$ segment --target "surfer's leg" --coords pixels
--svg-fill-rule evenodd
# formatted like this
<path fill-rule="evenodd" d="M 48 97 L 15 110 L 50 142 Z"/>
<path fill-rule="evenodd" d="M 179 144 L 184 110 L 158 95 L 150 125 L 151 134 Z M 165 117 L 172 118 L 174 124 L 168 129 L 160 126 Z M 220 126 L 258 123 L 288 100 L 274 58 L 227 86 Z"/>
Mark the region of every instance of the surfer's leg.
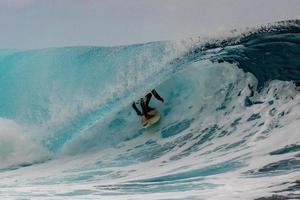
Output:
<path fill-rule="evenodd" d="M 150 101 L 152 97 L 152 94 L 150 93 L 148 93 L 145 98 L 146 98 L 146 103 L 145 101 L 148 112 L 152 110 L 154 110 L 154 108 L 151 108 L 149 105 Z"/>
<path fill-rule="evenodd" d="M 141 102 L 141 107 L 143 111 L 143 115 L 145 115 L 145 118 L 148 119 L 152 117 L 153 117 L 153 115 L 149 115 L 148 113 L 149 111 L 147 106 L 146 103 L 142 97 Z"/>
<path fill-rule="evenodd" d="M 135 102 L 133 102 L 132 105 L 133 108 L 136 112 L 138 116 L 142 116 L 142 115 L 141 111 L 137 108 Z"/>

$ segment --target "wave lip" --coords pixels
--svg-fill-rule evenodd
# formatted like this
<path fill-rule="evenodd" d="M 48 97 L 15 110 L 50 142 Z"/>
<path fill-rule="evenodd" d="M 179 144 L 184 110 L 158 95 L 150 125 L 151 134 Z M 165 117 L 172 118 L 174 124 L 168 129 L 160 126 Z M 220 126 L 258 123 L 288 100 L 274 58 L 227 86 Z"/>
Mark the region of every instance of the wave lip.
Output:
<path fill-rule="evenodd" d="M 194 46 L 186 55 L 176 61 L 177 65 L 185 64 L 187 62 L 192 62 L 195 60 L 209 59 L 215 62 L 225 62 L 234 63 L 245 71 L 254 74 L 258 81 L 258 87 L 261 88 L 270 81 L 275 80 L 292 81 L 298 85 L 299 85 L 300 75 L 300 66 L 298 61 L 300 53 L 299 51 L 300 37 L 300 20 L 288 20 L 262 26 L 255 29 L 248 29 L 239 34 L 233 31 L 232 36 L 227 36 L 225 39 L 221 37 L 220 39 L 211 39 L 204 43 Z"/>

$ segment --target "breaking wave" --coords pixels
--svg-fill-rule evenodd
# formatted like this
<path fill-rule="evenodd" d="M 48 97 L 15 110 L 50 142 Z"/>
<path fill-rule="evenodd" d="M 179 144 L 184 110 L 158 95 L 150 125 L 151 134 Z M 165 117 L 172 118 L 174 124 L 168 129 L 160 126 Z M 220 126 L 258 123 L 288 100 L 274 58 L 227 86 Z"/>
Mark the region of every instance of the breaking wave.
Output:
<path fill-rule="evenodd" d="M 300 96 L 298 87 L 300 83 L 300 22 L 295 20 L 272 24 L 242 32 L 233 31 L 225 36 L 217 38 L 192 38 L 180 41 L 168 41 L 116 47 L 71 47 L 30 50 L 0 50 L 0 178 L 0 197 L 7 197 L 11 195 L 34 199 L 54 197 L 64 199 L 68 197 L 73 199 L 92 198 L 115 199 L 167 199 L 171 196 L 177 199 L 252 199 L 267 196 L 290 198 L 300 198 L 299 190 L 300 164 L 299 154 L 300 148 L 299 122 L 300 118 Z M 166 99 L 164 104 L 152 100 L 151 105 L 160 111 L 162 118 L 159 123 L 147 129 L 141 129 L 140 120 L 131 108 L 131 102 L 141 97 L 154 88 Z"/>

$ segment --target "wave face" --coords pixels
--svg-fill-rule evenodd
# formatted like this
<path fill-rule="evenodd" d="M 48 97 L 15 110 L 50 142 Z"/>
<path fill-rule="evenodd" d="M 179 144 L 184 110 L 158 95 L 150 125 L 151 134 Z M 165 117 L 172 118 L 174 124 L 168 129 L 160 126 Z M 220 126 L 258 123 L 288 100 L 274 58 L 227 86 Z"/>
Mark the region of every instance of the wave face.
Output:
<path fill-rule="evenodd" d="M 0 50 L 0 199 L 11 198 L 50 199 L 171 199 L 257 199 L 261 197 L 286 198 L 295 199 L 300 198 L 300 134 L 299 130 L 300 114 L 300 95 L 299 91 L 300 77 L 300 21 L 296 20 L 277 23 L 239 33 L 233 31 L 228 37 L 209 39 L 195 38 L 175 42 L 169 41 L 117 47 L 72 47 L 31 50 Z M 159 110 L 162 117 L 159 123 L 147 129 L 142 129 L 139 118 L 131 108 L 132 101 L 140 98 L 154 87 L 165 100 L 163 104 L 153 99 L 149 104 Z"/>

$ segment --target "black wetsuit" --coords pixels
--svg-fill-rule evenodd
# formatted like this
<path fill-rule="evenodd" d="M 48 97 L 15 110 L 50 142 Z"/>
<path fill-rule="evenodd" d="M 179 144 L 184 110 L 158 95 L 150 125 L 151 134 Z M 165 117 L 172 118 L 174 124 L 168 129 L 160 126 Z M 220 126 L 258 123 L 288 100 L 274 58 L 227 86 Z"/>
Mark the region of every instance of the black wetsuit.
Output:
<path fill-rule="evenodd" d="M 137 115 L 141 116 L 145 115 L 146 119 L 147 118 L 152 116 L 147 113 L 155 108 L 153 108 L 149 107 L 149 103 L 152 97 L 152 93 L 153 94 L 155 98 L 163 102 L 164 102 L 164 99 L 155 91 L 157 90 L 152 90 L 150 94 L 149 92 L 145 97 L 140 99 L 140 105 L 142 109 L 142 112 L 138 109 L 134 101 L 132 104 L 132 106 L 135 111 L 136 111 Z"/>

